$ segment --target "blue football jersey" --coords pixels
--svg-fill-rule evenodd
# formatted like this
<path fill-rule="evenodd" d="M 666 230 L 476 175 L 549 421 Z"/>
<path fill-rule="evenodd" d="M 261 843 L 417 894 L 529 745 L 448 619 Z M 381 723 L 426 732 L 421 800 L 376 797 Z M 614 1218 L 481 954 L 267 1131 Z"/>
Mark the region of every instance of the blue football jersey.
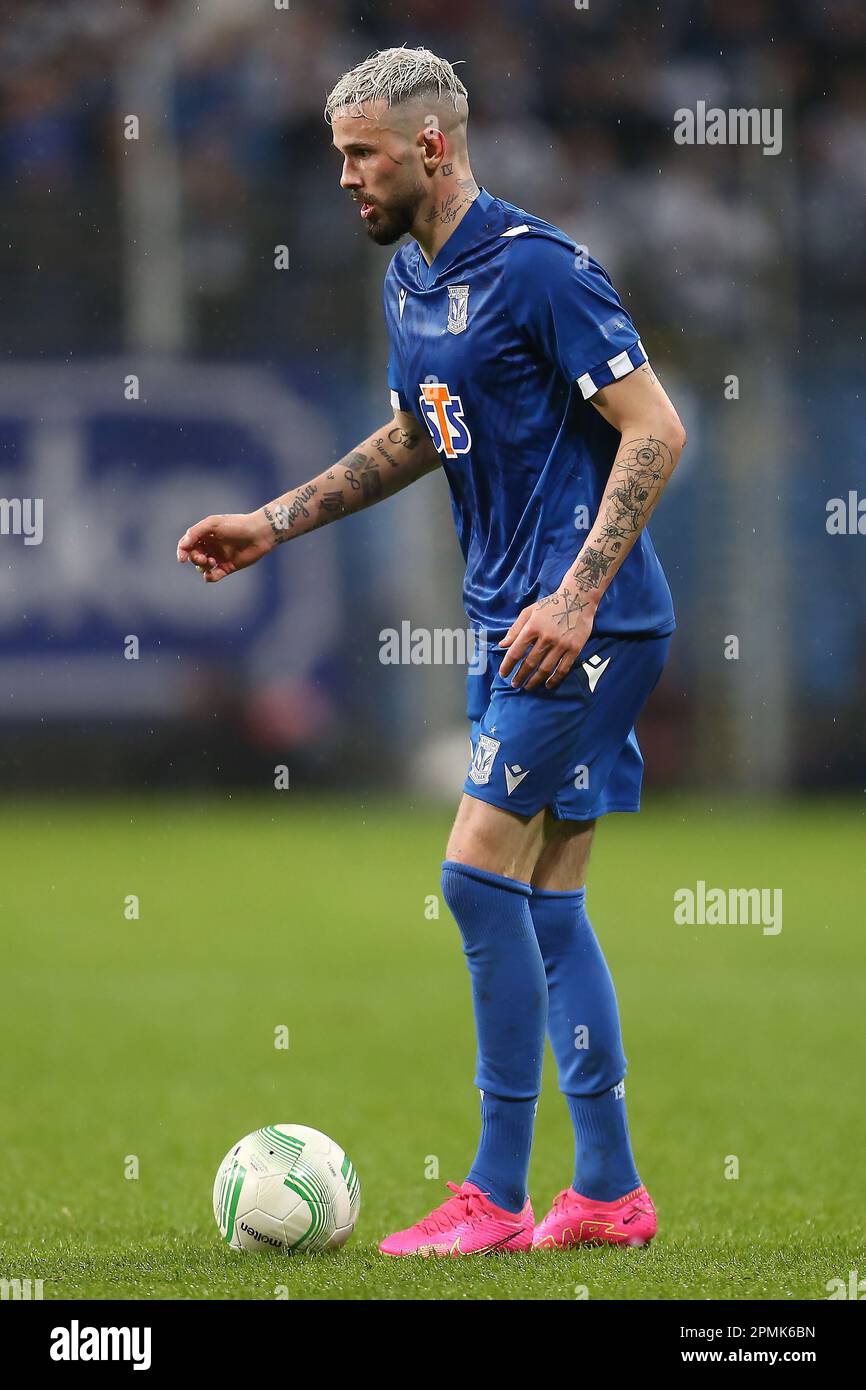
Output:
<path fill-rule="evenodd" d="M 526 605 L 558 588 L 594 522 L 621 437 L 589 402 L 594 393 L 647 361 L 641 342 L 605 271 L 559 229 L 483 190 L 428 267 L 415 240 L 409 240 L 395 253 L 385 277 L 384 304 L 390 347 L 388 374 L 392 405 L 419 417 L 429 431 L 447 474 L 458 536 L 466 564 L 464 603 L 470 623 L 498 641 Z M 644 528 L 599 605 L 593 631 L 604 634 L 669 633 L 675 625 L 670 592 L 649 535 Z"/>

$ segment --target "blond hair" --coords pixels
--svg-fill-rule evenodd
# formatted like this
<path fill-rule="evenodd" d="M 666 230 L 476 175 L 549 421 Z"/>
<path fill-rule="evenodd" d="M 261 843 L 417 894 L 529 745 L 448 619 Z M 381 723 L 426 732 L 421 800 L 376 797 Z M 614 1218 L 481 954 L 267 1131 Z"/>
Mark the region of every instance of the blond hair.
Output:
<path fill-rule="evenodd" d="M 460 104 L 466 102 L 467 90 L 450 63 L 423 47 L 413 49 L 403 46 L 378 51 L 341 77 L 327 98 L 324 115 L 329 123 L 337 110 L 349 109 L 360 115 L 366 114 L 362 108 L 368 103 L 383 101 L 390 107 L 417 97 L 434 95 L 437 101 L 444 97 L 453 102 L 455 111 L 460 111 Z"/>

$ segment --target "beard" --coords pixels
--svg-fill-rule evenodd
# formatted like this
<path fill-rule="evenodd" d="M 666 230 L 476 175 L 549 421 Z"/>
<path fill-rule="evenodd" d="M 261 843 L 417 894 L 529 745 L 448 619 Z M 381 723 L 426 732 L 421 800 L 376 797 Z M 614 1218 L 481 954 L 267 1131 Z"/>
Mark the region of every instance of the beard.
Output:
<path fill-rule="evenodd" d="M 406 192 L 394 195 L 387 203 L 377 202 L 373 203 L 374 213 L 363 221 L 368 236 L 377 244 L 383 246 L 392 244 L 411 231 L 419 208 L 423 200 L 424 194 L 421 184 L 417 184 Z"/>

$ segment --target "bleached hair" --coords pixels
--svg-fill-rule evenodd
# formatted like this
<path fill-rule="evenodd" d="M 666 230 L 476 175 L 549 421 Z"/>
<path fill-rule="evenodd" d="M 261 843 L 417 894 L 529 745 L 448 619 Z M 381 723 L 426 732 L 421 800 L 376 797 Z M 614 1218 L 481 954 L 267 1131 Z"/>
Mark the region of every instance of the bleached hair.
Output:
<path fill-rule="evenodd" d="M 460 98 L 467 98 L 467 90 L 450 63 L 423 47 L 413 49 L 402 46 L 378 51 L 341 77 L 327 98 L 324 115 L 329 123 L 337 110 L 348 109 L 362 116 L 364 104 L 382 100 L 390 107 L 417 97 L 435 93 L 437 101 L 444 96 L 453 101 L 454 108 L 458 111 Z"/>

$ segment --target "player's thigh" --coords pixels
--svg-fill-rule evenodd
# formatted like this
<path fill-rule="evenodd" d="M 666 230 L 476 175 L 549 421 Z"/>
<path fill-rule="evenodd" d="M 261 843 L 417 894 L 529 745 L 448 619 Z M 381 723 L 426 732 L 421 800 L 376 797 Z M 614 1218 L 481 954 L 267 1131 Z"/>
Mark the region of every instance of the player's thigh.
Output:
<path fill-rule="evenodd" d="M 460 803 L 446 849 L 447 859 L 523 882 L 529 882 L 543 845 L 545 809 L 532 816 L 521 816 L 464 793 Z"/>
<path fill-rule="evenodd" d="M 596 822 L 592 820 L 583 821 L 558 819 L 548 809 L 545 813 L 542 846 L 532 873 L 531 882 L 533 887 L 550 891 L 568 891 L 584 887 Z"/>

